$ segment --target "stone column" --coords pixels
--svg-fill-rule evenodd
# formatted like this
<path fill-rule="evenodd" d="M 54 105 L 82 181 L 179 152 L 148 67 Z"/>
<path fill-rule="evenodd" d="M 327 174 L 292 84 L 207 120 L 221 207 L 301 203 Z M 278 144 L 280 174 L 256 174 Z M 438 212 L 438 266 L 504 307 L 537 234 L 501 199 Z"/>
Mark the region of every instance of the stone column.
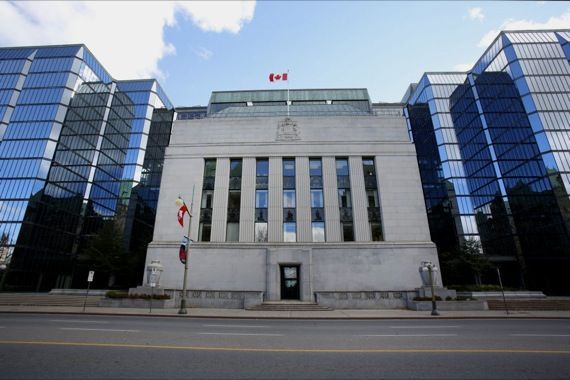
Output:
<path fill-rule="evenodd" d="M 371 241 L 371 235 L 369 225 L 368 216 L 366 195 L 363 171 L 362 157 L 356 157 L 350 156 L 349 161 L 350 178 L 352 197 L 352 202 L 353 220 L 355 232 L 355 241 Z"/>
<path fill-rule="evenodd" d="M 254 242 L 254 228 L 255 206 L 256 169 L 256 159 L 252 157 L 244 157 L 242 161 L 242 178 L 240 215 L 239 238 L 239 242 Z"/>
<path fill-rule="evenodd" d="M 338 201 L 338 193 L 335 157 L 322 157 L 323 183 L 325 210 L 325 224 L 326 242 L 338 242 L 341 240 L 340 225 L 340 215 Z"/>

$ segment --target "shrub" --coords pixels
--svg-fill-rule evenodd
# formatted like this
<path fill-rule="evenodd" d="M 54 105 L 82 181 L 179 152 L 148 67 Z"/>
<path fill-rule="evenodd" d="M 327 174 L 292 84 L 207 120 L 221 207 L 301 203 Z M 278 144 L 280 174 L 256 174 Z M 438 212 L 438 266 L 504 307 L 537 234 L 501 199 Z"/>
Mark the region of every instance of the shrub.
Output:
<path fill-rule="evenodd" d="M 116 299 L 128 298 L 128 292 L 124 291 L 109 290 L 105 294 L 107 298 Z"/>
<path fill-rule="evenodd" d="M 416 301 L 432 301 L 432 298 L 430 297 L 414 297 L 413 300 Z M 436 301 L 440 301 L 442 300 L 440 296 L 437 296 L 435 297 Z"/>

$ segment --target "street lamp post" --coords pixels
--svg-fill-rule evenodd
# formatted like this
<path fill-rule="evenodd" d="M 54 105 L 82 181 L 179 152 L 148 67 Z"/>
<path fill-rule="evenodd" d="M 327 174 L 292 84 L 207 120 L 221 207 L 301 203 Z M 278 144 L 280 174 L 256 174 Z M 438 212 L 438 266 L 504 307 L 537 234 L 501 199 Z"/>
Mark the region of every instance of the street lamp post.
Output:
<path fill-rule="evenodd" d="M 439 269 L 430 262 L 427 261 L 422 263 L 423 264 L 422 269 L 423 271 L 427 271 L 429 275 L 429 281 L 431 289 L 432 310 L 431 314 L 432 316 L 436 316 L 440 315 L 437 309 L 436 300 L 433 272 L 438 270 Z"/>
<path fill-rule="evenodd" d="M 188 266 L 189 254 L 189 250 L 191 239 L 191 231 L 193 206 L 194 198 L 194 194 L 195 186 L 193 186 L 192 197 L 191 201 L 190 210 L 186 209 L 186 214 L 187 212 L 189 217 L 188 230 L 188 240 L 185 251 L 186 255 L 186 259 L 184 263 L 184 267 L 183 286 L 182 295 L 180 304 L 180 308 L 177 314 L 187 314 L 186 303 L 187 284 Z M 184 200 L 180 196 L 176 201 L 176 205 L 180 207 L 184 206 L 185 204 Z"/>

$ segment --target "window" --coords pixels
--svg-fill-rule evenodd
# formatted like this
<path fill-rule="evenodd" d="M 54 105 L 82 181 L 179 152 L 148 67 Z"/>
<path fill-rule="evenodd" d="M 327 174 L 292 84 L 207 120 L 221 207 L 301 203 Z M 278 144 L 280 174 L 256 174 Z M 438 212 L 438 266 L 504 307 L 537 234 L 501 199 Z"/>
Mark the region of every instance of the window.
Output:
<path fill-rule="evenodd" d="M 283 223 L 284 242 L 296 242 L 296 223 Z"/>
<path fill-rule="evenodd" d="M 201 223 L 200 226 L 199 236 L 199 240 L 203 242 L 209 242 L 211 237 L 211 224 L 209 224 Z"/>
<path fill-rule="evenodd" d="M 216 167 L 216 160 L 214 159 L 207 159 L 206 158 L 205 163 L 204 177 L 215 177 Z"/>
<path fill-rule="evenodd" d="M 295 175 L 295 160 L 293 159 L 284 159 L 283 162 L 283 176 L 288 177 L 294 177 Z"/>
<path fill-rule="evenodd" d="M 256 159 L 256 187 L 255 202 L 256 208 L 255 213 L 254 236 L 254 240 L 257 242 L 268 242 L 268 185 L 269 163 L 268 159 Z"/>
<path fill-rule="evenodd" d="M 314 208 L 320 208 L 324 207 L 324 205 L 323 190 L 318 189 L 320 190 L 311 190 L 311 207 Z"/>
<path fill-rule="evenodd" d="M 209 242 L 211 238 L 211 232 L 212 214 L 214 191 L 216 167 L 216 159 L 205 159 L 204 164 L 204 173 L 201 204 L 199 232 L 198 241 Z"/>
<path fill-rule="evenodd" d="M 353 229 L 353 225 L 350 223 L 341 223 L 342 241 L 354 241 Z"/>
<path fill-rule="evenodd" d="M 233 223 L 227 223 L 226 236 L 226 241 L 231 242 L 235 242 L 239 241 L 239 223 L 235 223 L 231 222 Z"/>
<path fill-rule="evenodd" d="M 269 163 L 267 159 L 258 159 L 256 162 L 256 175 L 258 176 L 262 176 L 267 177 L 269 173 Z"/>
<path fill-rule="evenodd" d="M 296 202 L 295 195 L 296 191 L 294 190 L 284 190 L 283 193 L 283 207 L 286 208 L 295 208 L 296 206 Z"/>
<path fill-rule="evenodd" d="M 381 241 L 383 240 L 381 224 L 379 223 L 375 223 L 371 222 L 370 224 L 372 241 Z"/>
<path fill-rule="evenodd" d="M 352 220 L 353 222 L 352 209 L 349 163 L 347 158 L 338 158 L 336 161 L 337 184 L 338 194 L 338 202 L 339 206 L 342 241 L 354 241 L 354 234 Z"/>
<path fill-rule="evenodd" d="M 337 176 L 348 176 L 349 174 L 348 160 L 346 159 L 337 159 L 336 162 L 336 168 Z"/>
<path fill-rule="evenodd" d="M 322 163 L 320 159 L 311 159 L 310 158 L 309 163 L 310 176 L 322 176 Z"/>
<path fill-rule="evenodd" d="M 378 193 L 377 190 L 366 190 L 368 205 L 368 207 L 379 207 L 378 197 Z"/>
<path fill-rule="evenodd" d="M 369 226 L 371 234 L 371 241 L 383 241 L 381 220 L 380 205 L 378 191 L 378 186 L 376 178 L 376 171 L 374 161 L 374 159 L 370 157 L 362 157 L 363 166 L 364 180 L 366 192 L 367 206 Z"/>
<path fill-rule="evenodd" d="M 267 223 L 265 222 L 256 222 L 255 225 L 255 241 L 258 242 L 267 242 L 268 240 L 268 236 Z"/>
<path fill-rule="evenodd" d="M 313 242 L 325 242 L 325 226 L 324 222 L 312 222 L 312 238 Z"/>
<path fill-rule="evenodd" d="M 363 166 L 364 176 L 374 176 L 376 175 L 375 171 L 374 160 L 370 158 L 363 158 Z"/>
<path fill-rule="evenodd" d="M 241 192 L 239 191 L 229 191 L 228 202 L 228 209 L 240 209 L 241 197 Z"/>
<path fill-rule="evenodd" d="M 344 208 L 350 208 L 352 207 L 351 202 L 351 197 L 350 190 L 346 189 L 340 189 L 338 190 L 339 200 L 339 207 Z"/>
<path fill-rule="evenodd" d="M 227 210 L 227 218 L 226 241 L 239 241 L 239 225 L 240 217 L 241 197 L 242 163 L 242 159 L 231 159 L 230 162 L 229 186 Z"/>
<path fill-rule="evenodd" d="M 256 190 L 256 208 L 267 208 L 268 206 L 268 190 Z"/>
<path fill-rule="evenodd" d="M 230 177 L 241 177 L 242 175 L 242 160 L 240 159 L 232 159 L 230 162 Z"/>
<path fill-rule="evenodd" d="M 211 209 L 213 206 L 213 190 L 204 190 L 202 196 L 201 208 L 206 208 Z"/>
<path fill-rule="evenodd" d="M 322 161 L 318 158 L 311 158 L 309 161 L 310 189 L 311 203 L 312 242 L 325 242 L 325 224 L 324 199 L 322 173 Z"/>

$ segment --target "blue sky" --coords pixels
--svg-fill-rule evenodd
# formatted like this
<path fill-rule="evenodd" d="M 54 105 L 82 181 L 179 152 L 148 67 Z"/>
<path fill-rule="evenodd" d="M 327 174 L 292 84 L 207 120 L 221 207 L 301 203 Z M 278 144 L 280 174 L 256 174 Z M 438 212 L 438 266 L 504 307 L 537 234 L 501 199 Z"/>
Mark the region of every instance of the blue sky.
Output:
<path fill-rule="evenodd" d="M 277 2 L 257 2 L 252 21 L 244 25 L 239 34 L 204 32 L 191 23 L 178 23 L 176 27 L 166 29 L 165 38 L 176 46 L 176 54 L 165 57 L 159 64 L 166 74 L 163 86 L 176 105 L 206 105 L 211 90 L 230 90 L 280 88 L 267 80 L 268 73 L 290 69 L 290 88 L 367 87 L 373 101 L 399 101 L 410 82 L 418 81 L 423 72 L 454 70 L 457 66 L 473 64 L 485 49 L 479 43 L 490 30 L 497 30 L 508 21 L 524 20 L 537 23 L 545 23 L 552 17 L 557 18 L 570 11 L 570 3 L 507 2 Z M 469 18 L 469 9 L 480 8 L 479 16 Z M 212 52 L 210 57 L 199 57 L 199 52 Z"/>
<path fill-rule="evenodd" d="M 207 104 L 211 91 L 280 88 L 269 83 L 267 74 L 290 69 L 290 88 L 367 87 L 373 101 L 399 101 L 410 82 L 418 81 L 424 71 L 448 71 L 468 68 L 482 53 L 497 31 L 503 29 L 570 28 L 570 2 L 444 2 L 343 2 L 263 1 L 255 3 L 192 2 L 152 3 L 70 2 L 50 3 L 42 9 L 44 3 L 22 2 L 0 2 L 0 44 L 4 46 L 85 42 L 116 79 L 156 76 L 175 105 L 182 106 Z M 112 28 L 121 22 L 125 28 Z M 13 34 L 15 28 L 26 32 Z"/>

